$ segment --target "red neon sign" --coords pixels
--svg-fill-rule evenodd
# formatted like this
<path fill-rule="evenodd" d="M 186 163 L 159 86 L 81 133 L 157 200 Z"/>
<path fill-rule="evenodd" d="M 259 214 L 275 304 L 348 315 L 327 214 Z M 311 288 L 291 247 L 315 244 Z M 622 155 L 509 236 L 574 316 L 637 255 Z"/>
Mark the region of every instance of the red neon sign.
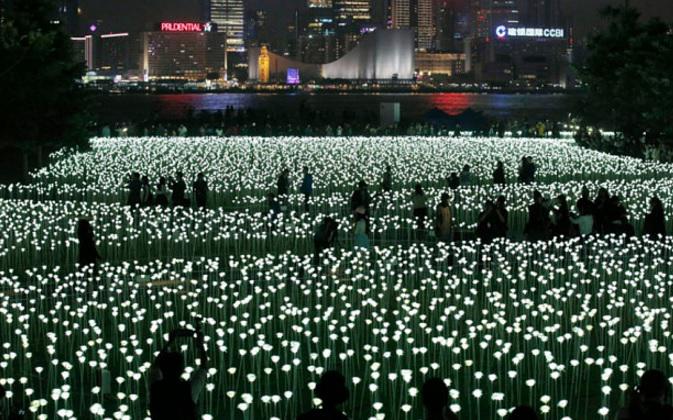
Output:
<path fill-rule="evenodd" d="M 170 32 L 204 32 L 204 25 L 201 23 L 174 22 L 173 22 L 161 22 L 161 31 Z"/>

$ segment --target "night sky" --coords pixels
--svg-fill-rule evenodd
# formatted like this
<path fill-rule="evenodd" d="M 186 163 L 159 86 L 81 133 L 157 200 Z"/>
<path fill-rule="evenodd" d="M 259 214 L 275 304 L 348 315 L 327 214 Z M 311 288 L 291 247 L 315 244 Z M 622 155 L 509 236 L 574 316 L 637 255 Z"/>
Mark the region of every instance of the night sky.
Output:
<path fill-rule="evenodd" d="M 81 0 L 84 13 L 84 24 L 98 20 L 103 20 L 102 31 L 134 31 L 148 28 L 151 24 L 164 20 L 198 20 L 201 1 L 197 0 Z M 567 14 L 572 20 L 576 29 L 576 36 L 581 36 L 599 23 L 597 12 L 603 6 L 611 3 L 616 4 L 624 0 L 562 0 Z M 261 8 L 269 11 L 269 16 L 278 16 L 269 24 L 276 31 L 281 31 L 287 24 L 294 10 L 307 2 L 303 0 L 245 0 L 247 8 L 254 9 Z M 630 0 L 633 5 L 638 7 L 646 16 L 658 15 L 667 20 L 673 21 L 673 0 Z"/>

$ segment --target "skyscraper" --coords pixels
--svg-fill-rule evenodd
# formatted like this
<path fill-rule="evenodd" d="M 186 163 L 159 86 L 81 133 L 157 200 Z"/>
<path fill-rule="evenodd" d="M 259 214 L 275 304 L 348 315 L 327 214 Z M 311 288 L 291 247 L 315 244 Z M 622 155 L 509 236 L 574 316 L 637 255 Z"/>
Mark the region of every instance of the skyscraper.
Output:
<path fill-rule="evenodd" d="M 414 30 L 415 36 L 415 45 L 418 50 L 425 51 L 433 49 L 436 32 L 434 17 L 434 4 L 433 0 L 392 0 L 391 9 L 392 21 L 391 25 L 393 29 L 401 29 L 410 28 Z"/>
<path fill-rule="evenodd" d="M 333 0 L 333 4 L 337 25 L 342 28 L 347 27 L 363 27 L 371 22 L 371 9 L 370 0 Z"/>
<path fill-rule="evenodd" d="M 226 33 L 226 39 L 227 51 L 232 52 L 241 52 L 245 50 L 244 37 L 244 9 L 243 0 L 210 0 L 210 20 L 217 24 L 218 32 Z"/>
<path fill-rule="evenodd" d="M 416 46 L 418 50 L 425 51 L 433 49 L 435 37 L 435 23 L 433 17 L 434 8 L 433 5 L 433 0 L 415 0 L 416 36 Z"/>
<path fill-rule="evenodd" d="M 319 8 L 324 8 L 333 7 L 333 3 L 332 0 L 307 0 L 307 6 L 310 8 L 316 7 Z"/>
<path fill-rule="evenodd" d="M 391 14 L 392 28 L 395 29 L 407 28 L 411 27 L 411 0 L 392 0 L 391 9 Z"/>

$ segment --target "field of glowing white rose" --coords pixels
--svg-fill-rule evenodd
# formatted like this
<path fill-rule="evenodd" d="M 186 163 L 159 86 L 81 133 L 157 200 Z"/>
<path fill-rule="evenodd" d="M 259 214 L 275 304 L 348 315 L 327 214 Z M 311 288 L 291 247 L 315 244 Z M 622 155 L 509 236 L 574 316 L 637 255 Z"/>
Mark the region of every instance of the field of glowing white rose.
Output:
<path fill-rule="evenodd" d="M 606 237 L 529 243 L 519 241 L 534 188 L 551 198 L 564 192 L 573 203 L 584 185 L 594 193 L 601 185 L 620 195 L 636 228 L 640 232 L 649 197 L 657 193 L 668 210 L 673 209 L 673 167 L 584 150 L 568 142 L 537 140 L 397 138 L 158 139 L 94 139 L 90 152 L 57 152 L 49 165 L 34 174 L 32 184 L 0 186 L 0 382 L 9 392 L 0 417 L 12 406 L 22 407 L 37 418 L 147 418 L 149 367 L 171 329 L 194 326 L 200 318 L 211 361 L 207 384 L 198 407 L 205 418 L 256 419 L 292 419 L 315 404 L 311 390 L 323 371 L 336 368 L 346 376 L 351 396 L 342 408 L 350 418 L 420 419 L 424 416 L 419 390 L 427 377 L 442 377 L 450 388 L 451 408 L 463 419 L 500 419 L 519 403 L 534 405 L 546 420 L 613 418 L 642 371 L 650 367 L 668 371 L 673 363 L 673 344 L 669 326 L 673 304 L 673 239 L 657 241 L 641 238 Z M 508 199 L 511 238 L 483 247 L 466 232 L 465 241 L 439 246 L 415 235 L 409 196 L 415 183 L 422 182 L 432 208 L 446 189 L 446 175 L 469 163 L 477 181 L 452 195 L 458 231 L 473 231 L 483 200 L 502 194 Z M 209 211 L 125 207 L 124 175 L 133 170 L 150 176 L 152 182 L 181 170 L 190 181 L 196 172 L 204 172 L 211 188 Z M 376 191 L 386 165 L 393 167 L 394 191 L 377 195 L 372 210 L 372 251 L 353 251 L 348 200 L 354 185 L 362 178 Z M 77 272 L 77 219 L 90 216 L 103 260 L 95 276 L 90 269 Z M 288 212 L 268 226 L 264 198 L 284 166 L 294 177 Z M 312 232 L 327 214 L 340 220 L 339 245 L 314 266 Z M 526 186 L 515 184 L 517 164 L 523 154 L 532 156 L 538 165 L 538 183 Z M 316 190 L 306 214 L 297 187 L 304 164 L 314 173 Z M 502 188 L 491 184 L 491 172 L 498 159 L 505 163 L 510 184 Z M 196 367 L 194 349 L 185 340 L 186 376 Z"/>

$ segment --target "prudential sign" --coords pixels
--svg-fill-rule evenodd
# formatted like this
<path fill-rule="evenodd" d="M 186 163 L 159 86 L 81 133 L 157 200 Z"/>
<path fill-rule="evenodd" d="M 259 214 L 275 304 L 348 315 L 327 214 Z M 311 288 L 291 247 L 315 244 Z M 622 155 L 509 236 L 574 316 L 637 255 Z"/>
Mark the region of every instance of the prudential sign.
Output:
<path fill-rule="evenodd" d="M 498 39 L 515 38 L 555 38 L 557 39 L 565 37 L 565 30 L 560 28 L 538 28 L 516 27 L 509 27 L 503 25 L 496 27 L 495 32 Z"/>

